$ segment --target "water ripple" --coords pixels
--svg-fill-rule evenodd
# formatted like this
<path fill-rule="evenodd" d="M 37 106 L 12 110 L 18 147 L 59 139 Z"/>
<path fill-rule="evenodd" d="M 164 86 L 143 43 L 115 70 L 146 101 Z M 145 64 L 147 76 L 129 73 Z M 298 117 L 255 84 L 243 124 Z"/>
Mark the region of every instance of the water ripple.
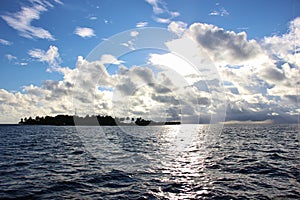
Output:
<path fill-rule="evenodd" d="M 171 126 L 153 127 L 123 127 L 124 132 L 116 127 L 102 127 L 100 132 L 99 127 L 80 127 L 80 131 L 74 127 L 28 126 L 0 126 L 0 199 L 300 199 L 299 142 L 297 138 L 298 131 L 297 126 L 289 125 L 277 125 L 225 126 L 221 135 L 214 142 L 205 140 L 212 138 L 207 136 L 207 126 L 197 125 L 192 125 L 184 127 L 185 135 L 176 136 L 175 128 Z"/>

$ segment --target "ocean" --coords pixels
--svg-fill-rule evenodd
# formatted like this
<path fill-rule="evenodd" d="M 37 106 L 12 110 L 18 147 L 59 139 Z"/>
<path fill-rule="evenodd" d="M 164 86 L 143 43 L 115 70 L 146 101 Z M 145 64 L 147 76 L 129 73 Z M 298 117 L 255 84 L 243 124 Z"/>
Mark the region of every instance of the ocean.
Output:
<path fill-rule="evenodd" d="M 143 127 L 127 126 L 117 127 L 31 126 L 0 126 L 0 199 L 149 199 L 300 199 L 300 154 L 299 129 L 297 125 L 226 125 L 220 128 L 213 125 L 175 125 L 171 126 L 147 126 Z"/>

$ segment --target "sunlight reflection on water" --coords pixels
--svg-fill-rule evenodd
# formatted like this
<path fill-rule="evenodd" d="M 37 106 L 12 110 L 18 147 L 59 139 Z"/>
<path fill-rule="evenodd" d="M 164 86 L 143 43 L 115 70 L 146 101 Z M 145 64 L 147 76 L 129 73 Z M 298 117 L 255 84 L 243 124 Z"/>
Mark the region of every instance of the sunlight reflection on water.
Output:
<path fill-rule="evenodd" d="M 164 160 L 165 162 L 162 163 L 163 172 L 166 176 L 162 177 L 162 182 L 171 182 L 176 184 L 181 187 L 181 193 L 175 193 L 172 191 L 160 191 L 158 196 L 165 197 L 172 199 L 195 199 L 197 195 L 202 194 L 208 194 L 207 186 L 213 183 L 209 180 L 209 176 L 205 172 L 205 159 L 207 155 L 206 144 L 210 144 L 211 141 L 207 142 L 203 140 L 210 138 L 204 135 L 208 133 L 209 125 L 183 125 L 176 136 L 171 142 L 174 146 L 169 151 L 169 155 L 174 155 L 168 159 Z M 202 184 L 201 188 L 198 188 L 197 193 L 195 192 L 195 188 L 198 184 L 200 181 Z"/>
<path fill-rule="evenodd" d="M 220 133 L 220 127 L 214 126 L 214 130 L 211 125 L 177 125 L 175 126 L 158 126 L 142 127 L 134 126 L 112 127 L 76 127 L 77 131 L 87 150 L 96 157 L 100 156 L 102 158 L 105 153 L 122 153 L 140 150 L 146 154 L 151 152 L 146 151 L 156 149 L 158 153 L 165 154 L 165 153 L 174 155 L 185 151 L 202 150 L 207 146 L 215 143 Z M 134 144 L 137 142 L 140 146 Z"/>
<path fill-rule="evenodd" d="M 174 187 L 180 187 L 180 192 L 174 192 L 171 187 L 167 190 L 160 190 L 156 192 L 155 196 L 165 197 L 171 199 L 188 199 L 195 198 L 197 195 L 209 193 L 207 189 L 212 183 L 209 175 L 205 171 L 206 165 L 205 159 L 207 156 L 206 148 L 216 142 L 220 134 L 221 126 L 215 125 L 175 125 L 173 126 L 151 126 L 141 127 L 137 126 L 107 127 L 77 127 L 78 133 L 86 148 L 94 157 L 100 161 L 103 171 L 106 173 L 112 170 L 116 170 L 125 171 L 131 173 L 137 172 L 155 174 L 160 174 L 158 178 L 159 182 L 175 184 Z M 195 187 L 198 187 L 197 192 L 195 194 Z M 201 187 L 197 186 L 201 181 Z"/>
<path fill-rule="evenodd" d="M 299 162 L 299 152 L 298 127 L 294 125 L 269 125 L 225 126 L 222 134 L 210 135 L 210 130 L 219 130 L 211 125 L 183 125 L 179 126 L 124 127 L 127 131 L 123 132 L 117 127 L 64 127 L 30 126 L 4 127 L 0 133 L 3 139 L 0 146 L 2 154 L 0 161 L 1 167 L 0 192 L 1 196 L 11 199 L 21 198 L 42 199 L 73 198 L 110 199 L 299 199 L 300 195 Z M 189 128 L 194 131 L 188 133 Z M 185 133 L 190 135 L 179 135 Z"/>

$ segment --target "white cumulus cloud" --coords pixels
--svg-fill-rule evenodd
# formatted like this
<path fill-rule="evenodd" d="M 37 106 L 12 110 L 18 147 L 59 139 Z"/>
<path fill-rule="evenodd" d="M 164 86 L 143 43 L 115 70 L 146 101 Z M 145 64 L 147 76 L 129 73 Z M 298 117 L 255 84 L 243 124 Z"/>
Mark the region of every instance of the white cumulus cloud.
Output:
<path fill-rule="evenodd" d="M 277 36 L 265 37 L 263 41 L 248 40 L 245 32 L 236 33 L 232 31 L 228 31 L 210 24 L 196 23 L 190 26 L 189 30 L 186 36 L 193 38 L 198 44 L 210 57 L 217 67 L 219 72 L 226 83 L 225 88 L 227 88 L 226 95 L 229 107 L 227 111 L 227 120 L 272 120 L 276 122 L 283 123 L 296 122 L 298 105 L 295 100 L 297 96 L 297 87 L 299 87 L 297 72 L 299 68 L 297 61 L 299 54 L 295 47 L 299 46 L 299 18 L 297 18 L 290 23 L 289 31 L 285 34 Z M 277 113 L 276 115 L 271 113 Z"/>
<path fill-rule="evenodd" d="M 177 35 L 181 35 L 187 28 L 187 24 L 181 21 L 176 21 L 171 22 L 168 26 L 168 30 L 169 30 L 177 34 Z"/>
<path fill-rule="evenodd" d="M 60 55 L 59 54 L 58 49 L 56 46 L 52 46 L 52 44 L 47 51 L 46 51 L 39 49 L 33 49 L 28 52 L 28 53 L 31 57 L 36 59 L 40 62 L 46 62 L 49 66 L 50 67 L 49 70 L 55 70 L 58 68 L 61 61 Z"/>
<path fill-rule="evenodd" d="M 81 37 L 86 38 L 92 37 L 95 36 L 94 30 L 92 28 L 84 27 L 77 27 L 74 32 L 75 34 Z"/>
<path fill-rule="evenodd" d="M 298 17 L 292 21 L 285 34 L 265 38 L 261 41 L 249 40 L 245 32 L 236 33 L 210 24 L 196 23 L 187 28 L 184 24 L 172 23 L 169 28 L 175 31 L 185 31 L 179 38 L 169 41 L 165 45 L 171 52 L 162 54 L 155 53 L 149 54 L 147 66 L 125 66 L 125 62 L 109 54 L 99 55 L 99 59 L 95 61 L 88 61 L 79 55 L 75 68 L 59 67 L 60 58 L 57 46 L 50 46 L 48 50 L 33 49 L 28 52 L 30 56 L 38 61 L 47 63 L 51 66 L 58 66 L 55 70 L 63 75 L 63 79 L 59 81 L 48 80 L 39 85 L 25 85 L 22 92 L 14 92 L 0 89 L 0 122 L 15 122 L 29 113 L 33 116 L 40 115 L 74 114 L 75 107 L 78 114 L 98 114 L 150 118 L 160 120 L 182 120 L 182 122 L 199 122 L 209 123 L 212 116 L 219 116 L 220 112 L 226 108 L 222 102 L 226 102 L 227 107 L 226 114 L 226 121 L 255 121 L 285 123 L 297 123 L 297 115 L 299 111 L 297 85 L 299 88 L 299 64 L 297 60 L 299 55 L 298 47 L 300 43 L 298 35 L 300 28 L 300 21 Z M 118 65 L 117 73 L 112 75 L 105 66 L 109 64 Z M 137 41 L 131 40 L 132 46 Z M 133 40 L 137 34 L 133 33 Z"/>

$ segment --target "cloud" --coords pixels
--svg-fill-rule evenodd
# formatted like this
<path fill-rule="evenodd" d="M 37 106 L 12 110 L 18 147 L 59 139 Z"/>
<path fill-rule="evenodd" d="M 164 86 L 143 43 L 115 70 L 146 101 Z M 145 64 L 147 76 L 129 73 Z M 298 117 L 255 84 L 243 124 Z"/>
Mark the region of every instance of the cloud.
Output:
<path fill-rule="evenodd" d="M 171 22 L 168 26 L 168 30 L 177 34 L 177 35 L 181 35 L 187 28 L 187 24 L 181 21 L 176 21 Z"/>
<path fill-rule="evenodd" d="M 297 17 L 289 23 L 289 30 L 286 34 L 280 35 L 275 35 L 271 37 L 265 37 L 262 44 L 263 48 L 266 49 L 269 55 L 272 56 L 278 60 L 285 61 L 294 65 L 300 66 L 298 65 L 300 64 L 296 62 L 300 60 L 300 54 L 299 50 L 300 42 L 300 17 Z"/>
<path fill-rule="evenodd" d="M 213 11 L 207 15 L 214 16 L 219 16 L 223 17 L 224 16 L 228 16 L 229 14 L 229 13 L 226 9 L 222 7 L 223 8 L 221 8 L 217 11 L 218 10 Z"/>
<path fill-rule="evenodd" d="M 123 61 L 117 60 L 113 55 L 102 55 L 98 61 L 89 62 L 79 55 L 75 68 L 61 67 L 55 70 L 63 75 L 63 80 L 58 81 L 48 80 L 43 82 L 40 86 L 32 85 L 24 86 L 22 93 L 18 92 L 11 92 L 4 90 L 0 90 L 0 107 L 1 111 L 0 122 L 11 120 L 15 122 L 29 113 L 33 116 L 40 115 L 74 114 L 75 107 L 78 115 L 97 114 L 127 116 L 150 118 L 157 120 L 172 119 L 179 119 L 180 113 L 180 104 L 190 108 L 194 107 L 188 103 L 182 103 L 175 91 L 177 86 L 173 84 L 165 74 L 161 72 L 157 75 L 149 68 L 134 66 L 129 69 L 122 65 Z M 57 48 L 50 46 L 48 51 L 36 50 L 32 50 L 30 54 L 39 61 L 51 64 L 59 57 Z M 120 65 L 119 73 L 115 75 L 110 75 L 107 71 L 105 65 L 110 63 Z M 4 117 L 9 114 L 11 118 Z"/>
<path fill-rule="evenodd" d="M 261 48 L 255 40 L 247 41 L 247 36 L 245 32 L 236 33 L 232 31 L 227 31 L 214 25 L 208 24 L 199 23 L 195 23 L 190 26 L 190 33 L 195 40 L 203 47 L 212 58 L 215 61 L 222 63 L 229 63 L 232 65 L 238 65 L 243 63 L 254 58 L 262 52 Z"/>
<path fill-rule="evenodd" d="M 222 8 L 218 2 L 216 5 L 217 9 L 209 13 L 208 15 L 213 16 L 220 16 L 222 17 L 230 15 L 230 14 L 223 6 Z"/>
<path fill-rule="evenodd" d="M 147 26 L 148 24 L 148 22 L 138 22 L 136 25 L 137 28 L 141 28 Z"/>
<path fill-rule="evenodd" d="M 298 17 L 290 22 L 288 32 L 282 35 L 277 35 L 270 37 L 265 37 L 262 42 L 262 46 L 265 50 L 265 53 L 269 56 L 272 61 L 272 65 L 266 66 L 258 72 L 258 76 L 266 80 L 266 82 L 272 86 L 267 89 L 267 94 L 281 98 L 283 103 L 289 103 L 283 100 L 293 101 L 293 98 L 285 98 L 287 94 L 291 96 L 295 95 L 299 95 L 297 92 L 297 87 L 299 87 L 299 78 L 298 76 L 300 53 L 297 49 L 300 45 L 300 18 Z"/>
<path fill-rule="evenodd" d="M 180 105 L 178 97 L 171 91 L 176 88 L 171 81 L 167 81 L 169 85 L 165 85 L 166 79 L 165 81 L 166 75 L 165 77 L 161 71 L 156 77 L 152 69 L 145 67 L 134 66 L 129 69 L 124 66 L 121 66 L 119 74 L 118 74 L 114 92 L 113 99 L 112 98 L 114 113 L 120 116 L 124 115 L 134 116 L 138 116 L 159 121 L 164 121 L 168 118 L 174 120 L 179 118 L 180 114 Z"/>
<path fill-rule="evenodd" d="M 59 69 L 59 64 L 61 63 L 61 59 L 59 54 L 58 49 L 56 46 L 52 46 L 52 44 L 46 52 L 44 50 L 38 49 L 33 49 L 28 52 L 29 55 L 33 58 L 37 59 L 37 61 L 42 62 L 46 62 L 49 66 L 50 67 L 49 70 L 57 70 L 58 67 Z"/>
<path fill-rule="evenodd" d="M 156 14 L 160 14 L 164 13 L 164 9 L 160 7 L 160 3 L 161 4 L 159 0 L 146 0 L 146 2 L 150 4 L 152 7 L 153 8 L 153 12 Z"/>
<path fill-rule="evenodd" d="M 180 16 L 180 13 L 178 12 L 169 12 L 169 13 L 171 16 L 171 18 L 174 18 Z"/>
<path fill-rule="evenodd" d="M 95 20 L 99 19 L 95 16 L 92 16 L 88 18 L 91 20 Z"/>
<path fill-rule="evenodd" d="M 244 121 L 237 121 L 239 120 L 234 121 L 236 120 L 224 122 L 224 124 L 229 124 L 227 125 L 235 124 L 239 124 L 243 125 L 248 124 L 246 125 L 252 124 L 256 124 L 254 125 L 261 124 L 273 124 L 274 122 L 275 121 L 271 120 L 267 119 L 269 120 L 259 121 L 252 121 L 248 120 Z"/>
<path fill-rule="evenodd" d="M 220 13 L 216 11 L 211 11 L 213 12 L 209 13 L 209 15 L 214 16 L 218 16 Z"/>
<path fill-rule="evenodd" d="M 154 66 L 157 66 L 166 70 L 171 70 L 183 76 L 187 76 L 192 74 L 196 74 L 197 72 L 190 63 L 182 58 L 174 54 L 170 53 L 165 53 L 167 54 L 150 54 L 149 57 L 149 63 Z"/>
<path fill-rule="evenodd" d="M 25 66 L 29 64 L 25 62 L 21 62 L 19 63 L 15 63 L 22 66 Z"/>
<path fill-rule="evenodd" d="M 0 39 L 0 44 L 8 46 L 12 45 L 12 42 L 8 41 L 4 39 Z"/>
<path fill-rule="evenodd" d="M 262 77 L 264 77 L 264 80 L 269 81 L 272 83 L 278 83 L 278 81 L 282 81 L 282 80 L 286 79 L 286 78 L 283 71 L 279 69 L 274 67 L 275 68 L 265 68 L 260 72 Z"/>
<path fill-rule="evenodd" d="M 213 116 L 218 116 L 224 108 L 224 101 L 228 106 L 226 110 L 226 120 L 236 122 L 257 123 L 258 121 L 271 123 L 296 123 L 299 111 L 297 86 L 299 86 L 299 64 L 296 60 L 300 54 L 297 49 L 300 44 L 298 37 L 300 21 L 298 17 L 290 23 L 289 30 L 284 34 L 265 38 L 261 41 L 249 40 L 246 33 L 238 33 L 226 30 L 210 24 L 196 23 L 187 28 L 181 36 L 165 44 L 170 52 L 162 54 L 155 53 L 149 54 L 147 66 L 125 66 L 125 62 L 107 54 L 101 55 L 97 61 L 88 61 L 79 55 L 75 68 L 59 67 L 61 60 L 56 46 L 50 46 L 48 50 L 34 49 L 28 52 L 30 56 L 40 62 L 44 62 L 52 66 L 58 66 L 55 71 L 64 75 L 61 81 L 46 80 L 40 86 L 32 85 L 23 86 L 23 92 L 12 92 L 0 88 L 0 122 L 15 122 L 29 113 L 34 116 L 39 115 L 74 114 L 74 109 L 79 115 L 92 114 L 101 114 L 117 116 L 143 117 L 161 120 L 165 119 L 196 123 L 200 122 L 209 123 Z M 105 67 L 110 64 L 119 65 L 118 73 L 111 75 Z M 186 25 L 175 22 L 170 24 L 170 29 L 181 32 Z M 133 33 L 133 39 L 138 35 Z"/>
<path fill-rule="evenodd" d="M 75 34 L 81 37 L 86 38 L 92 37 L 95 36 L 94 31 L 93 29 L 85 27 L 77 27 L 74 32 Z"/>
<path fill-rule="evenodd" d="M 19 61 L 17 57 L 11 54 L 6 54 L 5 57 L 9 60 L 7 61 L 11 62 L 15 65 L 25 66 L 29 64 L 28 63 L 23 61 Z"/>
<path fill-rule="evenodd" d="M 100 111 L 104 114 L 111 114 L 111 103 L 112 91 L 103 91 L 97 90 L 98 86 L 112 87 L 114 83 L 113 77 L 109 75 L 103 63 L 109 62 L 108 57 L 112 58 L 114 56 L 108 55 L 102 58 L 106 60 L 100 60 L 92 62 L 88 62 L 79 56 L 77 60 L 76 66 L 73 70 L 67 67 L 61 67 L 56 70 L 63 75 L 63 80 L 58 81 L 48 80 L 44 81 L 40 86 L 32 85 L 24 86 L 22 92 L 11 92 L 0 88 L 0 110 L 1 108 L 0 121 L 3 123 L 15 123 L 23 117 L 30 115 L 33 117 L 38 115 L 43 116 L 47 115 L 68 114 L 72 115 L 74 112 L 75 105 L 78 105 L 77 114 L 94 114 L 94 106 L 97 107 L 98 115 Z M 55 47 L 51 46 L 47 52 L 41 51 L 33 51 L 36 58 L 44 62 L 50 63 L 55 62 L 58 56 L 51 56 L 49 52 L 57 52 Z"/>
<path fill-rule="evenodd" d="M 297 87 L 299 83 L 297 76 L 297 71 L 299 68 L 297 61 L 299 54 L 296 47 L 300 45 L 299 37 L 300 21 L 298 17 L 291 22 L 287 33 L 282 35 L 267 37 L 260 41 L 252 40 L 248 40 L 245 32 L 237 33 L 220 28 L 211 24 L 197 23 L 192 24 L 187 31 L 183 34 L 181 39 L 183 44 L 184 38 L 192 38 L 198 45 L 212 60 L 226 85 L 224 87 L 223 95 L 226 95 L 226 99 L 230 108 L 226 112 L 227 120 L 271 120 L 276 123 L 295 123 L 297 118 L 297 105 L 295 101 L 297 94 Z M 202 89 L 202 84 L 199 85 L 200 82 L 194 82 Z M 192 74 L 187 77 L 193 77 Z M 209 111 L 215 110 L 210 108 Z"/>
<path fill-rule="evenodd" d="M 17 60 L 17 57 L 10 54 L 6 54 L 5 56 L 9 61 L 16 60 Z"/>
<path fill-rule="evenodd" d="M 245 31 L 249 29 L 249 27 L 238 27 L 237 30 L 241 30 Z"/>
<path fill-rule="evenodd" d="M 159 23 L 162 23 L 167 24 L 171 22 L 171 19 L 168 18 L 154 17 L 154 20 Z"/>
<path fill-rule="evenodd" d="M 138 31 L 137 31 L 134 31 L 130 32 L 131 37 L 135 37 L 140 34 L 139 33 Z"/>
<path fill-rule="evenodd" d="M 110 64 L 119 65 L 125 62 L 121 60 L 119 60 L 113 56 L 109 54 L 105 54 L 103 55 L 102 55 L 100 59 L 103 64 Z"/>
<path fill-rule="evenodd" d="M 139 34 L 139 32 L 137 31 L 132 31 L 131 30 L 130 35 L 132 38 L 128 41 L 121 44 L 123 46 L 127 47 L 131 50 L 135 50 L 136 48 L 135 44 L 136 38 Z"/>
<path fill-rule="evenodd" d="M 167 8 L 167 4 L 164 1 L 160 0 L 146 0 L 146 2 L 152 6 L 153 11 L 154 15 L 153 18 L 156 22 L 161 23 L 170 23 L 172 20 L 173 19 L 181 15 L 180 14 L 180 13 L 175 11 L 171 11 Z"/>
<path fill-rule="evenodd" d="M 1 18 L 11 27 L 19 32 L 19 33 L 22 37 L 31 38 L 38 38 L 42 39 L 55 40 L 53 35 L 48 31 L 40 27 L 37 27 L 32 25 L 32 21 L 37 20 L 41 19 L 40 18 L 41 13 L 46 12 L 48 7 L 53 7 L 53 5 L 47 1 L 32 1 L 32 6 L 23 6 L 21 7 L 21 11 L 14 13 L 9 13 L 5 15 L 1 15 Z"/>
<path fill-rule="evenodd" d="M 112 21 L 105 19 L 102 21 L 106 24 L 111 24 L 112 22 Z"/>
<path fill-rule="evenodd" d="M 57 3 L 63 5 L 63 2 L 60 0 L 53 0 Z"/>

